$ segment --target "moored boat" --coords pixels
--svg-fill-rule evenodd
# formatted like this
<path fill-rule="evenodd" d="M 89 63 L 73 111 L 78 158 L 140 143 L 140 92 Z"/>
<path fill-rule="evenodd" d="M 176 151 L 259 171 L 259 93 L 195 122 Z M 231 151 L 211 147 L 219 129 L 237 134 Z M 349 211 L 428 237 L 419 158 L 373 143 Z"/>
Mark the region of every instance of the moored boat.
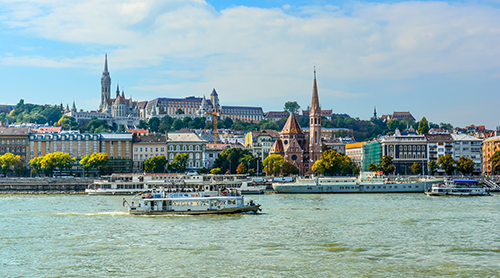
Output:
<path fill-rule="evenodd" d="M 169 192 L 163 189 L 153 189 L 135 195 L 132 199 L 128 210 L 131 215 L 161 215 L 176 214 L 189 215 L 212 214 L 230 214 L 251 212 L 256 213 L 261 210 L 260 205 L 253 202 L 252 200 L 245 204 L 244 197 L 236 190 L 188 192 L 183 192 L 179 193 Z M 128 203 L 124 198 L 124 204 Z"/>
<path fill-rule="evenodd" d="M 84 191 L 89 195 L 133 195 L 148 190 L 161 187 L 170 188 L 173 190 L 190 190 L 194 188 L 206 190 L 207 185 L 209 190 L 217 190 L 221 188 L 239 188 L 244 184 L 248 182 L 245 175 L 200 175 L 178 174 L 166 174 L 115 174 L 103 177 L 95 181 Z"/>
<path fill-rule="evenodd" d="M 486 189 L 482 186 L 480 186 L 478 181 L 474 179 L 453 179 L 441 183 L 437 183 L 433 184 L 431 188 L 425 192 L 426 195 L 431 196 L 488 196 L 492 194 Z"/>
<path fill-rule="evenodd" d="M 443 179 L 414 177 L 402 180 L 402 179 L 391 181 L 384 177 L 383 172 L 363 172 L 357 177 L 324 177 L 298 178 L 295 182 L 273 183 L 273 189 L 278 193 L 400 193 L 423 192 L 428 188 L 430 188 L 433 183 L 441 181 Z"/>

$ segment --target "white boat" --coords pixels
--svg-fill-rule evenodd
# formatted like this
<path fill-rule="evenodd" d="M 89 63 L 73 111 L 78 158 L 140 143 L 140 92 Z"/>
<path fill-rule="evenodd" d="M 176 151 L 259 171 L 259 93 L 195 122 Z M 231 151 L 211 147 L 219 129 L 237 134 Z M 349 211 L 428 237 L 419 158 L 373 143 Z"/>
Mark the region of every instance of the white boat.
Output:
<path fill-rule="evenodd" d="M 431 189 L 425 192 L 426 195 L 431 196 L 488 196 L 492 194 L 489 191 L 483 187 L 479 185 L 478 181 L 473 179 L 453 179 L 443 183 L 439 183 L 433 184 Z"/>
<path fill-rule="evenodd" d="M 248 194 L 265 194 L 267 185 L 255 185 L 251 182 L 243 182 L 241 186 L 238 190 L 243 194 L 247 195 Z"/>
<path fill-rule="evenodd" d="M 359 192 L 359 186 L 355 177 L 312 177 L 310 178 L 297 178 L 295 182 L 276 182 L 272 183 L 273 189 L 278 193 L 350 193 Z"/>
<path fill-rule="evenodd" d="M 299 178 L 295 182 L 275 183 L 272 184 L 274 189 L 277 193 L 385 193 L 418 192 L 424 192 L 426 188 L 430 188 L 431 184 L 440 181 L 433 178 L 420 178 L 390 181 L 385 178 L 381 172 L 363 172 L 357 177 L 316 177 L 303 179 Z"/>
<path fill-rule="evenodd" d="M 189 189 L 204 190 L 217 190 L 223 188 L 237 189 L 248 183 L 246 175 L 200 175 L 178 174 L 168 174 L 113 174 L 94 181 L 85 191 L 89 195 L 132 195 L 157 187 L 168 187 L 174 189 L 185 190 Z"/>
<path fill-rule="evenodd" d="M 260 205 L 253 202 L 252 200 L 245 204 L 243 196 L 236 190 L 188 192 L 183 192 L 179 193 L 173 192 L 163 189 L 152 189 L 136 195 L 132 199 L 128 210 L 131 215 L 163 215 L 174 214 L 189 215 L 212 214 L 230 214 L 251 212 L 256 213 L 261 210 Z M 124 199 L 124 205 L 129 202 Z"/>

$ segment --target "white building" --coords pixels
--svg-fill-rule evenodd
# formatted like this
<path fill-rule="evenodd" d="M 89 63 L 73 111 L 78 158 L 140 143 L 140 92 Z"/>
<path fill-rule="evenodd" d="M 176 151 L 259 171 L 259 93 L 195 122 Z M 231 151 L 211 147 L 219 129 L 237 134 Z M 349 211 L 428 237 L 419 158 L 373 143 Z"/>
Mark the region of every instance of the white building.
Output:
<path fill-rule="evenodd" d="M 482 139 L 477 138 L 466 134 L 450 134 L 454 140 L 453 147 L 454 160 L 458 161 L 461 156 L 469 158 L 473 160 L 475 164 L 473 175 L 474 174 L 480 175 L 482 171 Z"/>
<path fill-rule="evenodd" d="M 188 154 L 187 169 L 197 170 L 205 167 L 205 153 L 207 141 L 203 140 L 196 134 L 192 132 L 188 132 L 184 133 L 180 132 L 175 132 L 171 133 L 168 133 L 167 138 L 167 157 L 168 163 L 173 163 L 175 155 L 180 154 Z"/>

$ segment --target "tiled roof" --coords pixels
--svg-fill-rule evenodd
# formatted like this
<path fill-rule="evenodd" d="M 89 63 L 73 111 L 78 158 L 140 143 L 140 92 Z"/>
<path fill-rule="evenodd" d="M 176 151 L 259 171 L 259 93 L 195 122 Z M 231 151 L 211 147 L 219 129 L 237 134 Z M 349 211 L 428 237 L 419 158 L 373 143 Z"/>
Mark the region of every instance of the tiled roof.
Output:
<path fill-rule="evenodd" d="M 273 145 L 269 152 L 271 154 L 282 154 L 284 153 L 284 149 L 283 144 L 281 140 L 282 139 L 278 139 Z"/>
<path fill-rule="evenodd" d="M 30 130 L 29 128 L 8 128 L 0 127 L 0 135 L 25 135 L 27 136 L 29 134 Z"/>
<path fill-rule="evenodd" d="M 453 141 L 453 139 L 451 135 L 449 134 L 426 134 L 425 137 L 427 141 Z"/>
<path fill-rule="evenodd" d="M 281 132 L 281 133 L 296 134 L 302 134 L 302 130 L 296 119 L 294 115 L 292 115 L 294 114 L 290 115 Z"/>
<path fill-rule="evenodd" d="M 173 133 L 168 133 L 168 142 L 199 142 L 201 143 L 206 142 L 206 141 L 202 139 L 196 134 L 192 132 L 180 133 L 182 132 L 171 132 Z"/>

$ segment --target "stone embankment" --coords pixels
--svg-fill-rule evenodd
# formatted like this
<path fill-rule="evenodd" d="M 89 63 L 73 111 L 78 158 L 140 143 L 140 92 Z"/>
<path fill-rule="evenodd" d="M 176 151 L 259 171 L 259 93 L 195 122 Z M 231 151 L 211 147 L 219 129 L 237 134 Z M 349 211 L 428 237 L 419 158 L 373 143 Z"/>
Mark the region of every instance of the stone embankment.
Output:
<path fill-rule="evenodd" d="M 0 194 L 50 194 L 58 193 L 63 194 L 83 194 L 88 185 L 93 183 L 95 179 L 87 178 L 71 178 L 73 177 L 65 178 L 24 178 L 10 177 L 8 178 L 0 178 Z"/>

